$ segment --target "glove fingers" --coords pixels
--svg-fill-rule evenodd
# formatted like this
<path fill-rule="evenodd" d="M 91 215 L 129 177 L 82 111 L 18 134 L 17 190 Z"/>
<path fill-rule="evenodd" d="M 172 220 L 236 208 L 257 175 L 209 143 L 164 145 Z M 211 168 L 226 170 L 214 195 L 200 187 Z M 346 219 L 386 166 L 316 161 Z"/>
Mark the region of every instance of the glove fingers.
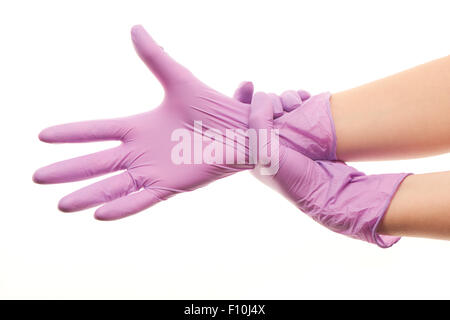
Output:
<path fill-rule="evenodd" d="M 37 183 L 44 184 L 59 183 L 77 181 L 93 177 L 123 169 L 125 169 L 124 159 L 126 155 L 125 152 L 121 146 L 115 148 L 59 162 L 47 166 L 39 169 L 33 174 L 33 181 Z"/>
<path fill-rule="evenodd" d="M 303 102 L 307 100 L 311 97 L 310 93 L 304 90 L 298 90 L 297 92 Z"/>
<path fill-rule="evenodd" d="M 107 220 L 105 221 L 120 219 L 139 212 L 148 208 L 172 195 L 172 191 L 157 189 L 146 189 L 112 201 L 97 209 L 95 213 L 95 218 L 99 220 Z"/>
<path fill-rule="evenodd" d="M 233 98 L 243 103 L 250 104 L 252 99 L 254 88 L 253 83 L 251 82 L 242 82 L 238 87 L 235 92 Z"/>
<path fill-rule="evenodd" d="M 273 93 L 269 93 L 268 95 L 271 101 L 273 110 L 273 117 L 276 118 L 277 118 L 283 115 L 284 112 L 283 107 L 283 106 L 280 99 L 277 95 Z"/>
<path fill-rule="evenodd" d="M 59 201 L 58 208 L 64 212 L 71 212 L 78 211 L 93 207 L 98 205 L 127 195 L 137 190 L 133 179 L 127 171 L 120 174 L 100 181 L 78 190 L 66 196 Z"/>
<path fill-rule="evenodd" d="M 52 143 L 81 142 L 85 142 L 109 140 L 121 140 L 126 135 L 127 131 L 126 127 L 121 119 L 112 119 L 110 120 L 99 120 L 71 123 L 54 126 L 43 130 L 39 135 L 39 139 L 42 141 Z"/>
<path fill-rule="evenodd" d="M 259 92 L 253 96 L 249 119 L 249 128 L 257 130 L 258 134 L 257 135 L 258 145 L 253 144 L 251 147 L 253 159 L 256 159 L 258 164 L 265 166 L 271 163 L 271 156 L 268 152 L 271 148 L 271 137 L 272 133 L 270 129 L 273 129 L 273 108 L 272 101 L 269 95 Z"/>
<path fill-rule="evenodd" d="M 286 112 L 290 112 L 298 107 L 302 104 L 302 100 L 299 94 L 293 90 L 289 90 L 282 93 L 280 97 L 283 107 Z"/>
<path fill-rule="evenodd" d="M 138 25 L 132 28 L 131 33 L 132 38 L 136 51 L 139 56 L 158 79 L 165 88 L 177 82 L 191 78 L 193 78 L 192 74 L 185 68 L 172 59 L 152 38 L 142 26 Z"/>
<path fill-rule="evenodd" d="M 273 125 L 273 110 L 272 101 L 269 95 L 262 92 L 257 92 L 253 97 L 251 105 L 249 120 L 249 127 L 255 129 L 272 129 Z"/>

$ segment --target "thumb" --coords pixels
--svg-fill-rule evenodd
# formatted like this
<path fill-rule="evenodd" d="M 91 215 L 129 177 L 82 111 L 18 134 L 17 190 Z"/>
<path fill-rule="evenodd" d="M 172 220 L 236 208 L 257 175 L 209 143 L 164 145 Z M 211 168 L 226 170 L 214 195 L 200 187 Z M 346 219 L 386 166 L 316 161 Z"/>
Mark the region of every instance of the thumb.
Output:
<path fill-rule="evenodd" d="M 187 80 L 194 77 L 189 71 L 170 57 L 153 39 L 141 25 L 135 25 L 131 31 L 131 35 L 134 46 L 137 53 L 142 60 L 157 78 L 165 88 L 167 88 L 174 83 Z"/>
<path fill-rule="evenodd" d="M 278 141 L 272 141 L 274 140 L 278 140 L 278 138 L 273 130 L 273 110 L 272 101 L 269 95 L 258 91 L 253 97 L 250 108 L 249 123 L 249 130 L 255 130 L 249 134 L 254 134 L 254 139 L 250 141 L 250 154 L 253 160 L 262 167 L 271 167 L 274 160 L 277 162 L 278 154 Z"/>
<path fill-rule="evenodd" d="M 270 97 L 266 93 L 260 92 L 255 93 L 251 102 L 250 114 L 249 119 L 249 127 L 257 130 L 264 129 L 273 129 L 273 110 L 272 101 Z"/>

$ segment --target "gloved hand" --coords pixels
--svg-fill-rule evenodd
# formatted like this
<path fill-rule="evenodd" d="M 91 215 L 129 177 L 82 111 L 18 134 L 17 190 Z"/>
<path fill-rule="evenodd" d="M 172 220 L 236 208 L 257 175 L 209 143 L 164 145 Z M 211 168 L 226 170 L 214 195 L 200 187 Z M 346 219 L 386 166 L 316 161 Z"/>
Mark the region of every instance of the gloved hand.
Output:
<path fill-rule="evenodd" d="M 302 154 L 279 143 L 279 157 L 278 172 L 272 176 L 266 175 L 258 175 L 258 170 L 254 171 L 259 179 L 278 190 L 301 210 L 315 220 L 333 231 L 358 239 L 377 244 L 383 248 L 389 247 L 398 241 L 398 237 L 377 234 L 377 228 L 387 209 L 398 187 L 408 174 L 398 174 L 366 175 L 349 166 L 342 162 L 334 161 L 314 161 Z M 249 127 L 258 130 L 268 131 L 274 128 L 272 99 L 264 93 L 256 93 L 253 97 L 249 119 Z M 266 159 L 261 159 L 267 152 L 258 152 L 260 163 L 268 163 Z M 272 150 L 270 138 L 262 148 Z M 240 98 L 249 101 L 250 97 L 241 94 Z M 262 136 L 271 137 L 268 133 Z"/>
<path fill-rule="evenodd" d="M 225 96 L 210 88 L 201 82 L 185 68 L 169 57 L 154 41 L 141 26 L 135 26 L 132 30 L 132 39 L 137 53 L 165 88 L 165 98 L 159 107 L 151 111 L 125 118 L 75 123 L 55 126 L 43 130 L 39 136 L 40 140 L 51 143 L 70 142 L 84 142 L 106 140 L 119 140 L 123 143 L 115 148 L 49 165 L 36 171 L 32 179 L 38 183 L 60 183 L 81 180 L 120 170 L 124 172 L 81 189 L 61 199 L 58 207 L 63 211 L 76 211 L 106 203 L 95 211 L 95 218 L 103 220 L 118 219 L 138 212 L 177 193 L 193 190 L 208 183 L 244 169 L 253 168 L 253 165 L 245 164 L 228 163 L 225 155 L 202 144 L 202 139 L 208 138 L 230 147 L 226 141 L 220 141 L 226 129 L 247 129 L 249 105 Z M 177 144 L 174 139 L 190 148 L 198 142 L 201 148 L 190 151 L 186 148 L 174 156 L 188 161 L 180 164 L 174 163 L 173 149 Z M 209 160 L 197 159 L 199 153 L 209 155 Z M 201 121 L 201 126 L 195 128 L 194 121 Z M 241 90 L 247 91 L 248 85 L 244 85 Z M 237 149 L 234 144 L 231 148 Z"/>
<path fill-rule="evenodd" d="M 278 96 L 272 93 L 268 94 L 273 106 L 274 122 L 274 129 L 280 130 L 280 143 L 290 148 L 303 154 L 313 160 L 337 160 L 336 151 L 336 136 L 334 124 L 330 108 L 330 93 L 326 92 L 311 97 L 307 91 L 301 90 L 297 91 L 289 90 Z M 234 95 L 235 98 L 242 102 L 249 103 L 249 92 L 254 88 L 246 82 L 244 86 L 237 89 Z"/>

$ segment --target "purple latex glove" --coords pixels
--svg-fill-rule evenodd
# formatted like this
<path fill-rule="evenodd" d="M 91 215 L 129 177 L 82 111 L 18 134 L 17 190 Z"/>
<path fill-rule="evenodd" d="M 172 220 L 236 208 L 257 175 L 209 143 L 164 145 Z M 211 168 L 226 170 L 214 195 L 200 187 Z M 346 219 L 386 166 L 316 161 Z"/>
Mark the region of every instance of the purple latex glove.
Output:
<path fill-rule="evenodd" d="M 306 91 L 301 90 L 299 91 L 285 91 L 278 99 L 285 111 L 282 117 L 278 118 L 274 121 L 274 128 L 280 130 L 280 142 L 284 145 L 303 154 L 313 160 L 337 160 L 336 151 L 336 136 L 334 124 L 330 108 L 330 93 L 326 92 L 311 97 Z M 275 95 L 271 95 L 271 100 L 275 107 L 278 103 Z M 278 109 L 274 107 L 274 110 Z"/>
<path fill-rule="evenodd" d="M 190 163 L 174 163 L 172 153 L 176 143 L 172 142 L 173 134 L 180 129 L 188 130 L 189 140 L 195 145 L 196 136 L 195 132 L 207 135 L 209 130 L 219 130 L 219 136 L 229 129 L 247 129 L 249 105 L 223 95 L 203 84 L 185 68 L 173 60 L 154 41 L 140 25 L 132 28 L 132 37 L 137 53 L 162 84 L 165 90 L 165 98 L 159 107 L 151 111 L 125 118 L 74 123 L 47 128 L 39 134 L 40 140 L 51 143 L 72 142 L 84 142 L 108 140 L 119 140 L 123 143 L 118 147 L 93 154 L 49 165 L 36 171 L 33 177 L 34 182 L 45 184 L 77 181 L 121 170 L 124 172 L 81 189 L 63 198 L 59 203 L 60 210 L 68 212 L 77 211 L 107 203 L 95 211 L 95 218 L 105 220 L 118 219 L 143 210 L 175 194 L 193 190 L 206 184 L 244 169 L 252 169 L 254 165 L 237 161 L 230 162 L 227 154 L 218 155 L 203 144 L 200 149 L 200 155 L 207 151 L 222 161 L 202 162 L 198 163 L 195 154 L 185 155 L 194 161 Z M 248 161 L 247 138 L 245 135 L 244 149 L 235 150 L 234 160 L 240 156 Z M 239 90 L 244 95 L 252 96 L 253 88 L 252 83 L 244 83 Z M 225 151 L 229 148 L 236 149 L 240 141 L 229 142 L 226 137 L 221 136 Z M 201 121 L 201 128 L 196 131 L 195 122 Z"/>
<path fill-rule="evenodd" d="M 330 106 L 330 93 L 326 92 L 311 97 L 310 93 L 304 90 L 293 91 L 292 89 L 284 92 L 279 96 L 272 93 L 268 94 L 273 106 L 274 128 L 280 130 L 280 142 L 284 145 L 303 154 L 308 157 L 314 160 L 337 160 L 336 151 L 336 144 L 337 142 L 333 118 L 332 118 Z M 253 91 L 253 86 L 249 86 L 250 82 L 243 82 L 241 86 L 235 91 L 234 98 L 245 103 L 250 103 Z"/>
<path fill-rule="evenodd" d="M 165 98 L 159 107 L 151 111 L 125 118 L 84 122 L 60 125 L 44 129 L 39 136 L 40 140 L 51 143 L 72 142 L 83 142 L 107 140 L 119 140 L 123 143 L 115 148 L 49 165 L 36 171 L 32 179 L 38 183 L 60 183 L 81 180 L 120 170 L 124 172 L 81 189 L 63 198 L 59 203 L 60 210 L 68 212 L 76 211 L 106 203 L 95 211 L 95 218 L 103 220 L 111 220 L 121 218 L 141 211 L 177 193 L 193 190 L 210 182 L 242 170 L 255 167 L 251 165 L 223 164 L 226 160 L 197 164 L 174 164 L 172 157 L 173 148 L 177 143 L 172 141 L 174 131 L 180 129 L 188 130 L 192 142 L 196 139 L 194 121 L 202 121 L 202 133 L 210 128 L 223 132 L 227 129 L 247 129 L 249 105 L 223 95 L 203 84 L 186 69 L 167 55 L 140 25 L 132 28 L 132 39 L 137 53 L 161 83 L 165 90 Z M 245 84 L 240 90 L 252 92 L 251 84 Z"/>
<path fill-rule="evenodd" d="M 358 239 L 373 243 L 383 248 L 389 247 L 398 241 L 399 237 L 381 235 L 376 232 L 377 228 L 387 209 L 398 187 L 408 174 L 398 174 L 366 175 L 349 166 L 342 162 L 334 161 L 314 161 L 302 154 L 280 143 L 279 148 L 279 170 L 275 175 L 271 176 L 258 175 L 258 170 L 255 170 L 257 177 L 280 192 L 300 209 L 315 220 L 333 231 Z M 273 112 L 274 108 L 271 98 L 264 93 L 256 93 L 253 97 L 249 119 L 249 127 L 259 130 L 270 130 L 274 128 Z M 246 95 L 245 100 L 251 100 Z M 264 151 L 260 155 L 265 155 Z"/>
<path fill-rule="evenodd" d="M 301 90 L 296 91 L 290 90 L 284 92 L 279 96 L 272 93 L 268 94 L 273 107 L 274 124 L 274 128 L 280 130 L 280 143 L 290 148 L 303 154 L 313 160 L 337 160 L 336 151 L 336 136 L 334 124 L 330 108 L 330 93 L 327 92 L 312 96 L 307 91 Z M 244 86 L 237 89 L 233 96 L 241 102 L 250 103 L 252 86 L 249 86 L 247 81 Z"/>

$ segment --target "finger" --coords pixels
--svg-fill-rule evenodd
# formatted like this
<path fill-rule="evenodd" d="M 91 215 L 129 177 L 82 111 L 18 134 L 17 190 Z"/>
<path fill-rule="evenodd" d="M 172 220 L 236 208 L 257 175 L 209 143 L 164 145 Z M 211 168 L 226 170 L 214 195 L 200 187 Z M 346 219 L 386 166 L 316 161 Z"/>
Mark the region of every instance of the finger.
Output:
<path fill-rule="evenodd" d="M 128 130 L 121 119 L 112 119 L 110 120 L 98 120 L 72 123 L 54 126 L 44 129 L 39 135 L 39 139 L 42 141 L 52 143 L 79 142 L 104 141 L 105 140 L 120 140 L 125 136 Z"/>
<path fill-rule="evenodd" d="M 297 92 L 303 102 L 307 100 L 311 97 L 310 93 L 304 90 L 298 90 Z"/>
<path fill-rule="evenodd" d="M 66 212 L 71 212 L 78 211 L 96 206 L 103 203 L 125 196 L 135 191 L 137 188 L 129 172 L 124 172 L 120 174 L 103 180 L 90 185 L 74 192 L 61 199 L 58 205 L 59 210 Z"/>
<path fill-rule="evenodd" d="M 40 184 L 45 184 L 69 182 L 81 180 L 120 170 L 125 168 L 125 159 L 126 155 L 122 147 L 117 147 L 112 149 L 107 150 L 55 163 L 37 170 L 33 176 L 33 181 Z"/>
<path fill-rule="evenodd" d="M 283 108 L 286 112 L 290 112 L 298 107 L 302 104 L 302 100 L 299 94 L 293 90 L 289 90 L 282 93 L 280 97 Z"/>
<path fill-rule="evenodd" d="M 251 109 L 249 119 L 249 127 L 255 129 L 271 129 L 273 125 L 273 107 L 272 102 L 269 96 L 262 92 L 257 92 L 253 97 L 251 105 Z"/>
<path fill-rule="evenodd" d="M 251 82 L 242 82 L 238 87 L 235 92 L 233 98 L 243 103 L 250 104 L 252 99 L 254 88 L 253 83 Z"/>
<path fill-rule="evenodd" d="M 193 77 L 191 73 L 185 68 L 172 59 L 152 38 L 142 26 L 137 25 L 132 28 L 131 32 L 132 40 L 138 55 L 158 79 L 165 88 L 177 82 L 188 79 L 189 77 Z"/>
<path fill-rule="evenodd" d="M 174 194 L 172 191 L 157 189 L 145 189 L 143 190 L 112 201 L 97 209 L 95 213 L 95 218 L 99 220 L 114 220 L 126 217 L 144 210 L 165 199 Z"/>
<path fill-rule="evenodd" d="M 270 93 L 268 95 L 271 101 L 273 108 L 273 114 L 274 118 L 277 118 L 283 115 L 284 112 L 282 104 L 280 99 L 276 94 Z"/>
<path fill-rule="evenodd" d="M 273 126 L 273 107 L 271 99 L 266 93 L 258 92 L 253 96 L 249 119 L 249 127 L 258 130 L 258 145 L 253 144 L 251 147 L 252 151 L 252 157 L 257 160 L 257 163 L 264 166 L 270 164 L 270 155 L 267 153 L 271 146 L 271 130 Z"/>

